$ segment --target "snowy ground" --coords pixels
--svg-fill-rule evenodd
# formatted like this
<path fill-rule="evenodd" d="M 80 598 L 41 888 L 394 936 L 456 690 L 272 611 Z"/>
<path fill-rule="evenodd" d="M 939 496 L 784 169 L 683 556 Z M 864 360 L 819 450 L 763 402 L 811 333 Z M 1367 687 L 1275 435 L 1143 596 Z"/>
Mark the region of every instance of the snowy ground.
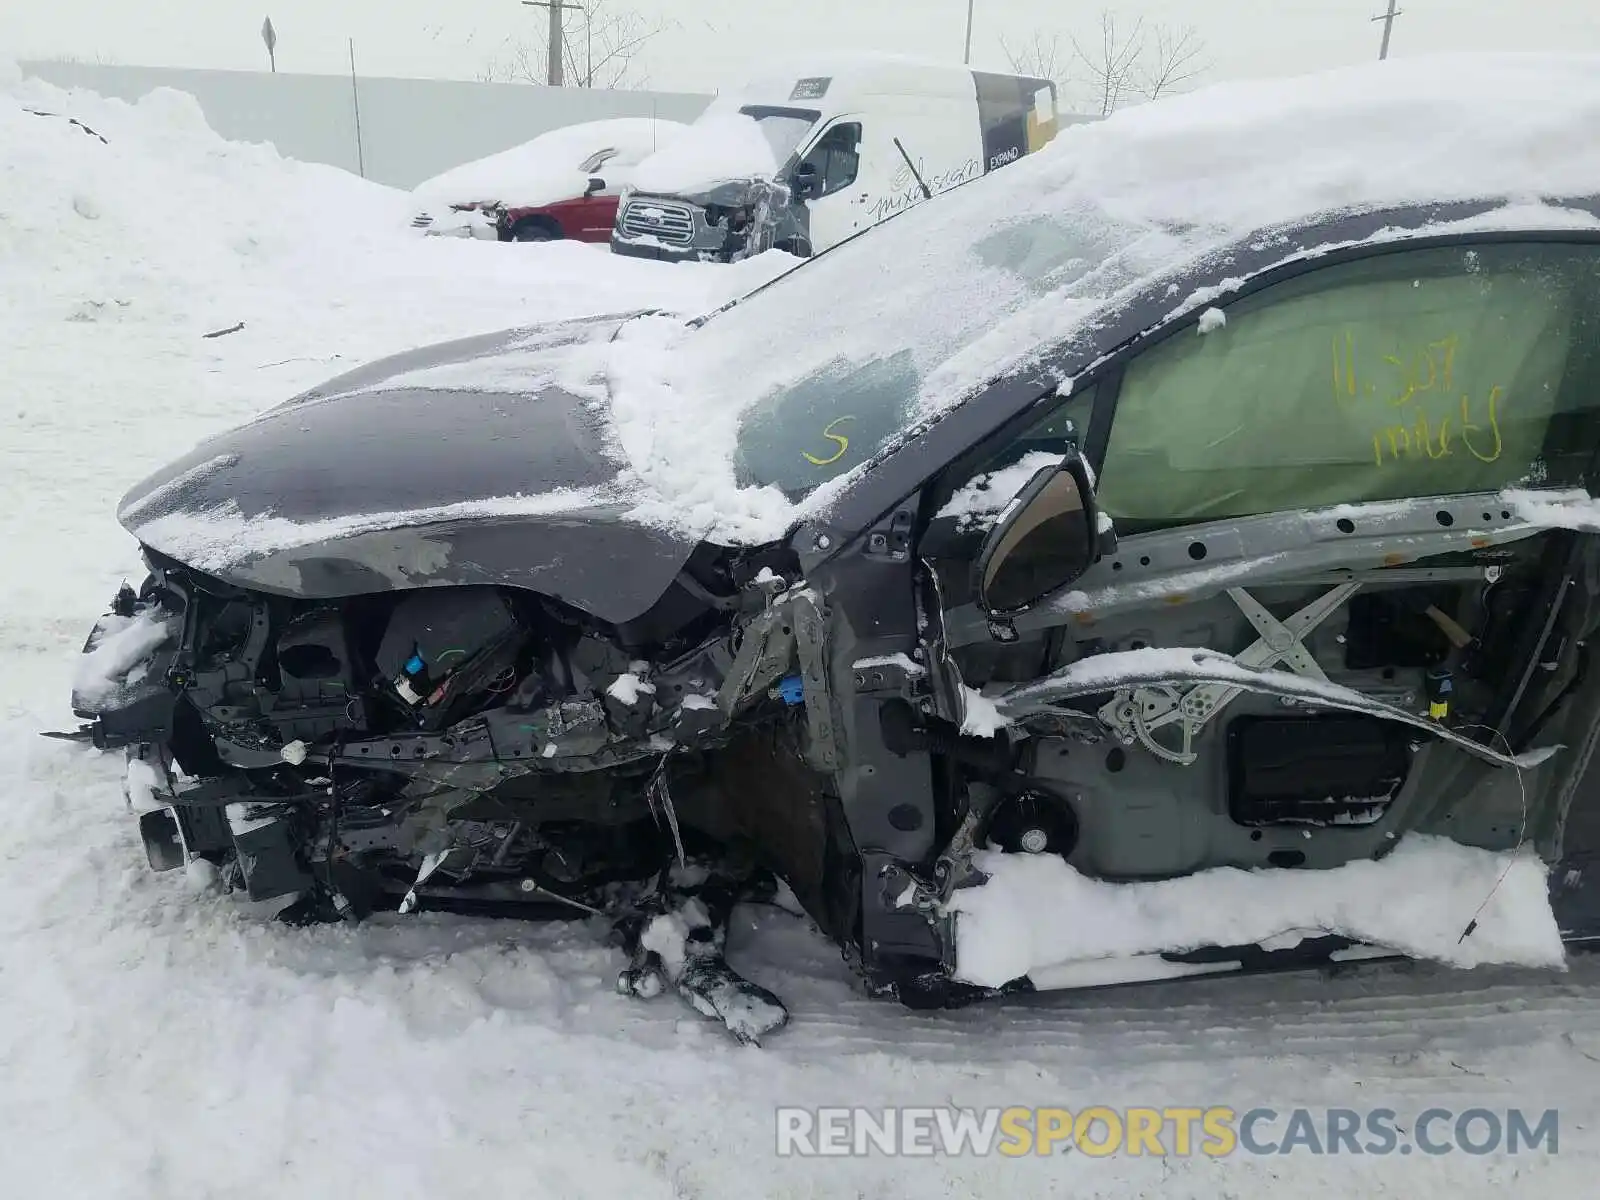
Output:
<path fill-rule="evenodd" d="M 7 1195 L 127 1197 L 444 1196 L 1273 1196 L 1590 1195 L 1600 1156 L 1600 961 L 1578 959 L 1566 974 L 1378 967 L 1347 976 L 1203 980 L 918 1016 L 858 996 L 830 947 L 776 910 L 745 913 L 733 934 L 733 961 L 789 1001 L 794 1023 L 762 1051 L 742 1050 L 669 997 L 647 1004 L 612 993 L 618 961 L 591 926 L 388 917 L 354 929 L 287 930 L 146 865 L 117 790 L 118 760 L 35 736 L 70 723 L 66 693 L 83 635 L 137 559 L 111 513 L 125 487 L 205 434 L 359 361 L 425 341 L 528 321 L 656 302 L 697 309 L 777 268 L 668 269 L 578 247 L 507 246 L 411 236 L 405 197 L 211 138 L 181 98 L 160 96 L 137 109 L 0 82 L 0 591 L 0 763 L 10 815 L 0 874 L 0 1169 Z M 1560 1108 L 1562 1148 L 1555 1158 L 1144 1158 L 780 1160 L 773 1155 L 775 1105 L 1164 1105 Z M 58 119 L 24 113 L 18 105 L 81 116 L 109 145 Z M 243 321 L 241 332 L 208 340 L 199 335 Z"/>

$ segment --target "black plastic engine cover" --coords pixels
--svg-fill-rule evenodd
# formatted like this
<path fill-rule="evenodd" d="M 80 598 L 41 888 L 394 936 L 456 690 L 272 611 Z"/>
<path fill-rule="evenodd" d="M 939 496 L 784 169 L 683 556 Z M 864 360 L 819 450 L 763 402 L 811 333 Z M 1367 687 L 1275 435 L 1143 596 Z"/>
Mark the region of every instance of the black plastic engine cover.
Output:
<path fill-rule="evenodd" d="M 374 660 L 382 678 L 391 679 L 401 673 L 414 654 L 422 659 L 429 678 L 436 682 L 462 666 L 489 645 L 515 631 L 517 620 L 499 590 L 488 586 L 422 590 L 407 595 L 396 604 Z"/>
<path fill-rule="evenodd" d="M 1357 714 L 1332 714 L 1319 716 L 1246 716 L 1233 720 L 1227 734 L 1229 811 L 1233 821 L 1246 826 L 1289 824 L 1370 824 L 1379 819 L 1405 783 L 1411 764 L 1410 733 L 1393 722 Z"/>
<path fill-rule="evenodd" d="M 406 708 L 419 729 L 438 729 L 449 723 L 491 679 L 505 675 L 512 664 L 523 631 L 507 597 L 495 587 L 432 588 L 411 593 L 395 605 L 375 656 L 379 686 Z"/>

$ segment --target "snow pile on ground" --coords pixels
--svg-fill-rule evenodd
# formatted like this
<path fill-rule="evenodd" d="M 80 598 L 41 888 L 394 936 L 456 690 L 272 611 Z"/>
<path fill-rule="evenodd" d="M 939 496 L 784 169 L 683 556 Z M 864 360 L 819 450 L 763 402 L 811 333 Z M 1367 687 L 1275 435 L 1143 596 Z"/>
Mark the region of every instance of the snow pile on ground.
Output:
<path fill-rule="evenodd" d="M 417 186 L 412 193 L 421 204 L 445 208 L 454 203 L 502 202 L 509 205 L 535 207 L 584 196 L 590 175 L 602 176 L 611 191 L 628 183 L 634 166 L 679 138 L 687 128 L 682 122 L 651 118 L 618 118 L 558 128 L 503 152 L 453 168 Z M 592 171 L 581 169 L 584 162 L 608 149 L 616 154 Z"/>
<path fill-rule="evenodd" d="M 780 395 L 845 393 L 875 366 L 907 376 L 907 385 L 865 390 L 852 408 L 825 413 L 803 440 L 827 451 L 820 429 L 851 410 L 857 419 L 846 464 L 856 466 L 874 447 L 862 408 L 884 427 L 936 417 L 976 387 L 1082 329 L 1140 288 L 1260 229 L 1324 212 L 1449 200 L 1499 200 L 1502 210 L 1471 222 L 1473 228 L 1513 228 L 1541 221 L 1594 228 L 1595 217 L 1550 209 L 1541 199 L 1600 194 L 1600 158 L 1591 152 L 1600 109 L 1600 57 L 1472 55 L 1378 63 L 1294 79 L 1230 83 L 1120 111 L 1105 121 L 1066 127 L 1046 149 L 891 219 L 866 237 L 821 256 L 776 287 L 717 317 L 700 332 L 664 331 L 644 358 L 629 346 L 612 373 L 622 423 L 634 412 L 672 413 L 650 430 L 650 457 L 640 473 L 690 513 L 720 512 L 717 535 L 739 543 L 779 537 L 789 522 L 826 506 L 827 490 L 798 506 L 778 504 L 767 489 L 737 487 L 734 469 L 740 414 L 766 412 Z M 1208 308 L 1218 297 L 1174 297 L 1174 302 Z"/>
<path fill-rule="evenodd" d="M 648 194 L 698 193 L 729 181 L 772 178 L 780 167 L 771 144 L 756 119 L 729 108 L 714 105 L 679 137 L 641 162 L 631 175 L 634 188 Z"/>
<path fill-rule="evenodd" d="M 408 227 L 414 202 L 406 193 L 372 184 L 331 167 L 282 160 L 270 146 L 226 142 L 209 129 L 191 96 L 161 88 L 133 105 L 27 80 L 0 93 L 0 267 L 10 279 L 35 279 L 25 298 L 34 306 L 85 323 L 180 321 L 197 335 L 243 322 L 242 332 L 212 348 L 222 355 L 248 344 L 264 359 L 290 322 L 303 326 L 353 307 L 367 312 L 367 322 L 341 320 L 329 333 L 343 343 L 329 359 L 348 365 L 419 343 L 565 316 L 656 306 L 695 314 L 763 281 L 762 269 L 720 273 L 697 264 L 672 274 L 581 244 L 509 247 L 420 237 Z"/>
<path fill-rule="evenodd" d="M 227 307 L 225 289 L 249 273 L 297 274 L 303 284 L 320 278 L 337 288 L 341 265 L 359 258 L 373 231 L 401 225 L 408 215 L 403 195 L 329 167 L 282 161 L 269 146 L 228 143 L 211 132 L 192 96 L 161 88 L 132 105 L 79 92 L 67 93 L 35 81 L 21 83 L 0 94 L 0 179 L 0 261 L 11 279 L 27 271 L 44 290 L 31 298 L 39 306 L 61 305 L 67 319 L 89 322 L 173 317 L 183 310 L 205 329 L 230 324 L 237 311 Z"/>
<path fill-rule="evenodd" d="M 689 314 L 706 311 L 796 265 L 793 257 L 769 254 L 731 268 L 689 263 L 672 270 L 575 243 L 513 245 L 421 236 L 409 227 L 413 199 L 330 167 L 283 160 L 270 146 L 226 142 L 208 128 L 191 96 L 159 89 L 134 105 L 24 79 L 0 88 L 0 331 L 5 345 L 29 350 L 6 358 L 5 420 L 35 426 L 67 455 L 58 465 L 82 502 L 56 531 L 61 554 L 110 586 L 139 570 L 130 540 L 108 519 L 125 489 L 209 436 L 365 362 L 430 343 L 555 320 L 652 307 Z M 19 521 L 36 514 L 39 493 L 13 440 L 0 450 L 0 500 Z M 31 571 L 12 584 L 12 603 L 44 604 L 44 586 Z M 85 439 L 118 451 L 103 458 Z"/>
<path fill-rule="evenodd" d="M 950 907 L 956 914 L 958 976 L 977 985 L 998 986 L 1034 972 L 1095 960 L 1214 947 L 1296 942 L 1302 937 L 1334 935 L 1459 967 L 1503 964 L 1559 968 L 1566 956 L 1548 898 L 1547 868 L 1535 855 L 1475 850 L 1441 838 L 1412 835 L 1399 842 L 1387 857 L 1327 870 L 1221 868 L 1167 881 L 1112 884 L 1084 877 L 1058 857 L 980 853 L 974 864 L 991 878 L 982 886 L 958 892 Z"/>

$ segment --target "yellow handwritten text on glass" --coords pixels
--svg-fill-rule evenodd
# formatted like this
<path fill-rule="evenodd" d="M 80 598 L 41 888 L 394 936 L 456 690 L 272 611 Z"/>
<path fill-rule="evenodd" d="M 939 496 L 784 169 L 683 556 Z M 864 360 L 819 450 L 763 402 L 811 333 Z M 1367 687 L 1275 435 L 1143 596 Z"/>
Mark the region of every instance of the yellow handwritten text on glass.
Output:
<path fill-rule="evenodd" d="M 1438 460 L 1454 456 L 1458 450 L 1485 464 L 1497 462 L 1504 450 L 1500 421 L 1505 388 L 1494 384 L 1481 400 L 1456 391 L 1455 369 L 1459 339 L 1455 334 L 1397 354 L 1385 355 L 1381 361 L 1392 378 L 1381 383 L 1363 377 L 1356 364 L 1360 357 L 1353 334 L 1347 331 L 1333 341 L 1333 395 L 1340 405 L 1366 397 L 1390 409 L 1410 408 L 1399 421 L 1386 419 L 1370 434 L 1375 465 L 1406 459 Z M 1440 416 L 1440 406 L 1449 410 Z"/>
<path fill-rule="evenodd" d="M 808 452 L 802 452 L 802 456 L 815 466 L 828 466 L 838 461 L 848 451 L 849 443 L 848 437 L 835 431 L 838 426 L 855 420 L 854 416 L 844 416 L 834 420 L 827 425 L 821 433 L 824 438 L 836 444 L 837 449 L 830 457 L 824 458 L 817 457 Z"/>

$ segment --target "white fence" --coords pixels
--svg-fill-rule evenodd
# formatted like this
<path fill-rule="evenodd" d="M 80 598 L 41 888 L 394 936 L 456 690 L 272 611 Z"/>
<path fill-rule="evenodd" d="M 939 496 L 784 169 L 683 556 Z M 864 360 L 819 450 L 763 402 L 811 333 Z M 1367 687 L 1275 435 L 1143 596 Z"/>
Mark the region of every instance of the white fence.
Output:
<path fill-rule="evenodd" d="M 161 86 L 193 94 L 213 129 L 230 140 L 272 143 L 285 157 L 330 164 L 392 186 L 408 188 L 450 167 L 508 148 L 548 130 L 578 122 L 623 116 L 653 116 L 689 122 L 700 114 L 712 97 L 704 95 L 391 78 L 357 78 L 354 96 L 350 77 L 186 69 L 175 69 L 55 62 L 24 62 L 23 70 L 58 86 L 85 88 L 130 102 Z M 359 101 L 360 141 L 358 146 L 355 116 Z"/>

